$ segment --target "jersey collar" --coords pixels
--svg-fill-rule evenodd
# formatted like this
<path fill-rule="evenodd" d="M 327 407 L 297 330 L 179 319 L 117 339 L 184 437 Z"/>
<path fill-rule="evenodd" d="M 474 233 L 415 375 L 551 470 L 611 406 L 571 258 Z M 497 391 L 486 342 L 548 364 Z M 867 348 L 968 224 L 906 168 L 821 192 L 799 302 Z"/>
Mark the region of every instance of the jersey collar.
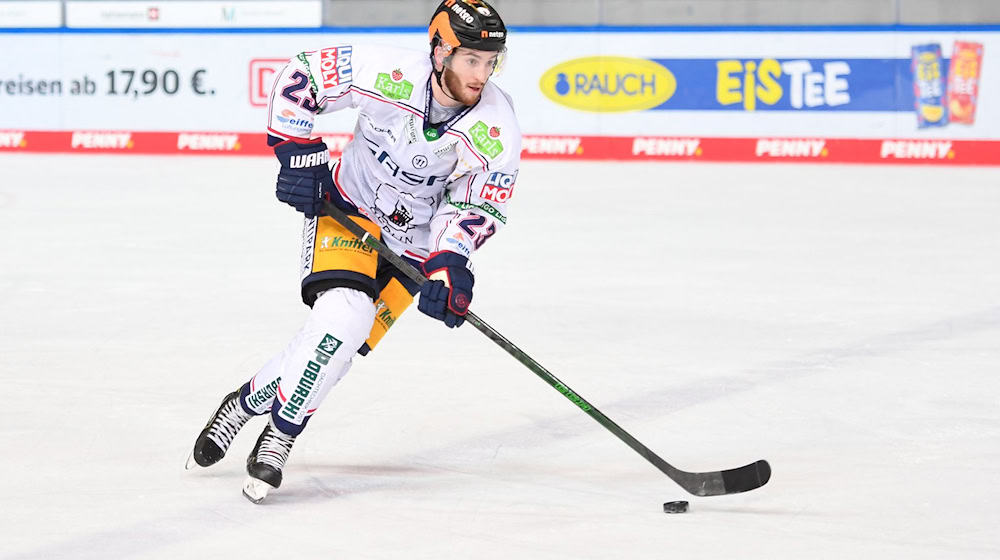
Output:
<path fill-rule="evenodd" d="M 433 74 L 428 78 L 426 86 L 426 96 L 423 121 L 423 131 L 425 139 L 430 142 L 438 140 L 460 119 L 472 110 L 482 99 L 481 95 L 475 104 L 466 107 L 466 108 L 435 128 L 429 121 L 431 112 L 432 92 L 432 85 L 431 81 Z"/>

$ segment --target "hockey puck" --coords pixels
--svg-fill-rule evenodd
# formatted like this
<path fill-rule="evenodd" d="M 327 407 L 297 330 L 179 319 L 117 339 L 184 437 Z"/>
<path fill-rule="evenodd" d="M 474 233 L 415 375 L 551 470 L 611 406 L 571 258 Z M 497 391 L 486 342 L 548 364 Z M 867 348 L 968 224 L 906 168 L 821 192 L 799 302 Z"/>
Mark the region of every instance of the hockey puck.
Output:
<path fill-rule="evenodd" d="M 684 513 L 688 511 L 689 502 L 685 501 L 681 500 L 682 501 L 675 501 L 667 502 L 663 504 L 663 509 L 664 513 Z"/>

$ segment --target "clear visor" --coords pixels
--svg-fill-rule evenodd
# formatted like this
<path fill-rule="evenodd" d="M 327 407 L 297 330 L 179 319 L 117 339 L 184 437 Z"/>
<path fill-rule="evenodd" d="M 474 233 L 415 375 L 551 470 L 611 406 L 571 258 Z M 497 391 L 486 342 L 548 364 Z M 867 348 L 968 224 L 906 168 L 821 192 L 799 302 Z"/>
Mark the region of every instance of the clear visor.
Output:
<path fill-rule="evenodd" d="M 445 66 L 454 71 L 473 72 L 487 71 L 487 77 L 500 74 L 506 65 L 507 57 L 506 47 L 500 51 L 486 51 L 463 48 L 458 48 L 444 59 Z"/>

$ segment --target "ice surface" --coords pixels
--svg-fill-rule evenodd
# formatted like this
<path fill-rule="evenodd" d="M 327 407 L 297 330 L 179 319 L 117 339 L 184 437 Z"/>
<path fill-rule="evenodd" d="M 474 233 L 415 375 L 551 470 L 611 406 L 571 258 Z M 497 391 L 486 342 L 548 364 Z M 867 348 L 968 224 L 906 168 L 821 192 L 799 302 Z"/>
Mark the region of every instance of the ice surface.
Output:
<path fill-rule="evenodd" d="M 510 223 L 478 256 L 475 311 L 668 462 L 686 470 L 716 470 L 767 458 L 775 471 L 770 485 L 747 494 L 701 499 L 688 496 L 644 460 L 470 327 L 453 332 L 412 309 L 334 391 L 291 452 L 283 486 L 258 507 L 241 497 L 244 460 L 263 424 L 253 421 L 221 464 L 191 473 L 182 469 L 193 439 L 219 401 L 287 342 L 307 313 L 298 299 L 299 216 L 272 199 L 274 163 L 268 158 L 1 155 L 0 174 L 0 377 L 7 389 L 1 433 L 5 454 L 0 460 L 0 559 L 121 558 L 707 558 L 998 558 L 1000 548 L 1000 170 L 970 168 L 525 162 Z M 665 516 L 663 501 L 689 499 L 690 513 Z"/>

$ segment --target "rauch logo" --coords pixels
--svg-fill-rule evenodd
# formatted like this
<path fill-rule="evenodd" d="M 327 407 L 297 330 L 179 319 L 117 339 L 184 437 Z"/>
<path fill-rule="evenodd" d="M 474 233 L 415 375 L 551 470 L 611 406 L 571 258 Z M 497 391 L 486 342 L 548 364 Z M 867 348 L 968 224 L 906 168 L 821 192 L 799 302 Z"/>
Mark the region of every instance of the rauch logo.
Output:
<path fill-rule="evenodd" d="M 653 61 L 626 57 L 600 56 L 570 60 L 548 70 L 541 78 L 540 87 L 543 93 L 554 102 L 579 110 L 594 112 L 618 112 L 646 110 L 662 104 L 672 97 L 677 87 L 676 79 L 669 69 Z"/>

